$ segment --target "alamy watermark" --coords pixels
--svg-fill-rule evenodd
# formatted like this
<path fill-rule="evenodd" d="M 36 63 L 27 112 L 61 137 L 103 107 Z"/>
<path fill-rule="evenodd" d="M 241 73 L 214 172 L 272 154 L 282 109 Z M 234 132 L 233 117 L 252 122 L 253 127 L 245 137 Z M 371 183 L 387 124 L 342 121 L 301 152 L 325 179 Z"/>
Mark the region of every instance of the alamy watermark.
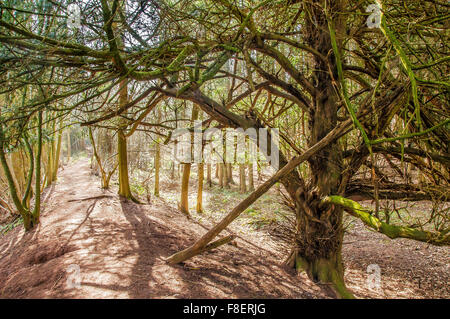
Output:
<path fill-rule="evenodd" d="M 371 13 L 367 19 L 366 23 L 369 28 L 380 28 L 381 25 L 382 11 L 381 5 L 377 2 L 378 3 L 371 4 L 366 8 L 366 12 Z M 67 21 L 67 25 L 69 28 L 78 29 L 81 27 L 81 10 L 78 4 L 74 3 L 68 5 L 67 10 L 68 16 Z"/>
<path fill-rule="evenodd" d="M 366 12 L 371 13 L 367 19 L 366 23 L 369 28 L 380 28 L 381 24 L 382 14 L 382 10 L 380 4 L 377 3 L 369 5 L 366 9 Z"/>
<path fill-rule="evenodd" d="M 69 5 L 68 4 L 67 11 L 68 12 L 67 25 L 68 27 L 74 29 L 79 29 L 81 26 L 81 10 L 78 4 L 73 3 Z"/>
<path fill-rule="evenodd" d="M 279 133 L 278 129 L 257 128 L 249 128 L 245 129 L 241 128 L 234 129 L 228 128 L 223 130 L 215 128 L 211 128 L 204 130 L 201 129 L 202 125 L 202 121 L 195 121 L 194 125 L 194 129 L 176 129 L 172 136 L 174 143 L 174 158 L 179 163 L 232 163 L 241 164 L 261 162 L 270 164 L 274 170 L 279 170 Z"/>
<path fill-rule="evenodd" d="M 81 270 L 79 265 L 75 264 L 72 264 L 68 266 L 67 271 L 68 275 L 66 283 L 68 288 L 77 288 L 77 289 L 81 287 Z"/>
<path fill-rule="evenodd" d="M 367 273 L 368 275 L 366 281 L 367 287 L 369 290 L 376 291 L 380 291 L 381 289 L 381 269 L 379 265 L 377 264 L 370 264 L 367 268 Z"/>

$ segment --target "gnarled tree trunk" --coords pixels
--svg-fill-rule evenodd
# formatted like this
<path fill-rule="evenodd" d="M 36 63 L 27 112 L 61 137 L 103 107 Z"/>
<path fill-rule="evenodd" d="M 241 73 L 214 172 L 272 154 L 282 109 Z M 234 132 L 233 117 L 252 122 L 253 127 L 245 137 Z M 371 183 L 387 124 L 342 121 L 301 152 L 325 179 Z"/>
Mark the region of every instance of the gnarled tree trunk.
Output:
<path fill-rule="evenodd" d="M 345 288 L 343 276 L 343 267 L 341 253 L 343 236 L 342 221 L 343 213 L 342 209 L 331 205 L 321 205 L 320 199 L 328 195 L 338 193 L 341 179 L 340 175 L 343 159 L 340 144 L 334 141 L 318 152 L 308 160 L 311 172 L 311 179 L 305 190 L 298 189 L 293 199 L 295 203 L 297 224 L 295 246 L 290 261 L 294 263 L 296 269 L 306 271 L 310 278 L 316 282 L 329 285 L 339 297 L 350 298 L 354 296 Z M 333 86 L 334 81 L 330 73 L 330 66 L 335 80 L 337 77 L 336 66 L 327 19 L 323 10 L 325 1 L 321 1 L 322 7 L 308 5 L 311 15 L 305 26 L 305 36 L 310 45 L 329 58 L 328 64 L 315 56 L 314 80 L 316 93 L 313 97 L 309 115 L 309 123 L 310 137 L 308 142 L 309 146 L 314 145 L 329 133 L 338 123 L 337 115 L 339 104 L 339 98 L 336 87 Z M 344 15 L 333 16 L 334 26 L 339 42 L 339 34 L 344 31 Z M 332 12 L 339 12 L 343 11 L 345 1 L 326 1 L 328 7 L 332 7 Z M 337 43 L 340 50 L 341 44 Z"/>

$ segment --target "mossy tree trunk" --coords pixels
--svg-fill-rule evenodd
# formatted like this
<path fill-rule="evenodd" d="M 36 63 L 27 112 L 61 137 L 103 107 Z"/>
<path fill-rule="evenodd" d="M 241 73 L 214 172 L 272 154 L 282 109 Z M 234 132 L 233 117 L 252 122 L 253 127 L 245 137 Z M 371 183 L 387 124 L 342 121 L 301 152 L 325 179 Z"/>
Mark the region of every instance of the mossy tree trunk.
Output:
<path fill-rule="evenodd" d="M 67 156 L 66 154 L 67 160 L 67 165 L 70 161 L 71 155 L 71 141 L 70 128 L 68 128 L 66 132 L 67 132 L 66 136 L 67 150 Z"/>
<path fill-rule="evenodd" d="M 119 129 L 117 134 L 118 142 L 118 153 L 119 185 L 119 190 L 118 194 L 128 199 L 134 199 L 131 192 L 129 179 L 128 172 L 128 163 L 127 144 L 127 140 L 123 130 Z"/>
<path fill-rule="evenodd" d="M 343 266 L 341 253 L 343 237 L 343 228 L 342 224 L 343 212 L 342 208 L 331 205 L 321 205 L 320 199 L 328 195 L 339 193 L 339 189 L 341 178 L 340 174 L 343 161 L 341 146 L 338 142 L 334 141 L 318 152 L 308 160 L 311 172 L 311 179 L 307 189 L 298 189 L 295 195 L 291 194 L 295 203 L 297 224 L 295 245 L 290 261 L 298 271 L 304 270 L 313 281 L 324 284 L 324 287 L 331 287 L 338 297 L 351 298 L 354 296 L 345 288 Z M 304 28 L 306 40 L 324 56 L 329 56 L 328 63 L 316 57 L 314 61 L 315 65 L 313 76 L 317 94 L 314 96 L 309 116 L 309 146 L 313 145 L 325 137 L 338 123 L 338 117 L 339 97 L 332 77 L 337 78 L 335 58 L 333 54 L 331 39 L 328 29 L 328 22 L 323 10 L 325 1 L 321 1 L 323 6 L 307 5 L 311 13 Z M 334 26 L 338 39 L 345 26 L 344 16 L 335 16 L 334 21 Z M 332 6 L 332 12 L 341 12 L 345 5 L 345 1 L 337 1 L 333 3 L 326 1 L 328 6 Z M 338 42 L 338 47 L 342 50 L 342 44 Z M 330 74 L 330 68 L 334 74 Z"/>
<path fill-rule="evenodd" d="M 57 180 L 57 176 L 59 165 L 61 150 L 62 139 L 63 127 L 63 121 L 61 117 L 60 122 L 59 129 L 57 137 L 57 144 L 55 152 L 54 163 L 54 167 L 55 165 L 53 172 L 52 180 L 55 181 Z"/>
<path fill-rule="evenodd" d="M 42 110 L 38 114 L 38 148 L 36 160 L 35 180 L 36 184 L 35 190 L 36 194 L 35 199 L 35 206 L 32 213 L 26 204 L 27 196 L 26 192 L 21 200 L 19 197 L 12 173 L 6 157 L 5 149 L 6 145 L 6 141 L 2 125 L 0 125 L 0 163 L 3 169 L 3 171 L 7 180 L 11 197 L 15 206 L 23 220 L 25 230 L 28 231 L 32 229 L 39 223 L 40 215 L 40 180 L 41 166 L 40 162 L 42 150 Z M 31 175 L 34 168 L 30 165 L 31 174 L 30 172 L 27 188 L 29 192 L 31 181 Z M 32 157 L 32 150 L 31 146 L 28 142 L 27 138 L 25 138 L 28 150 L 31 157 Z M 31 163 L 35 161 L 30 158 Z"/>
<path fill-rule="evenodd" d="M 35 204 L 32 216 L 33 216 L 32 220 L 34 224 L 38 224 L 40 221 L 40 206 L 41 204 L 40 200 L 41 192 L 41 169 L 42 147 L 42 110 L 38 114 L 38 140 L 37 153 L 35 161 L 36 161 L 35 182 Z"/>
<path fill-rule="evenodd" d="M 30 209 L 30 205 L 31 199 L 33 195 L 32 184 L 33 176 L 35 168 L 33 148 L 29 141 L 27 133 L 25 133 L 24 140 L 25 146 L 27 150 L 28 154 L 28 166 L 29 164 L 28 172 L 26 180 L 27 180 L 25 192 L 23 196 L 22 203 L 22 204 L 25 208 L 29 210 Z"/>
<path fill-rule="evenodd" d="M 130 187 L 128 164 L 127 138 L 125 133 L 126 123 L 122 121 L 122 127 L 118 129 L 117 134 L 118 163 L 119 175 L 119 190 L 118 194 L 123 197 L 137 202 L 137 201 L 133 196 Z M 128 102 L 128 80 L 124 80 L 120 83 L 119 102 L 119 108 L 125 106 Z"/>
<path fill-rule="evenodd" d="M 56 142 L 54 138 L 46 145 L 45 151 L 46 149 L 47 153 L 47 157 L 46 178 L 46 187 L 52 185 L 55 180 L 56 176 L 55 170 L 57 170 L 57 168 L 55 168 L 56 150 Z M 48 128 L 51 132 L 55 132 L 56 124 L 56 120 L 50 120 L 52 113 L 48 113 L 48 118 L 50 121 L 48 123 Z"/>
<path fill-rule="evenodd" d="M 19 150 L 14 150 L 16 151 L 11 152 L 6 155 L 7 165 L 11 168 L 10 171 L 16 190 L 19 197 L 22 197 L 23 193 L 23 184 L 20 179 L 21 175 L 21 169 L 18 164 L 19 164 L 19 162 L 17 157 Z"/>
<path fill-rule="evenodd" d="M 44 187 L 49 187 L 52 183 L 53 165 L 52 146 L 52 142 L 45 144 L 43 148 L 43 149 L 46 159 L 46 164 L 44 167 L 45 180 Z"/>

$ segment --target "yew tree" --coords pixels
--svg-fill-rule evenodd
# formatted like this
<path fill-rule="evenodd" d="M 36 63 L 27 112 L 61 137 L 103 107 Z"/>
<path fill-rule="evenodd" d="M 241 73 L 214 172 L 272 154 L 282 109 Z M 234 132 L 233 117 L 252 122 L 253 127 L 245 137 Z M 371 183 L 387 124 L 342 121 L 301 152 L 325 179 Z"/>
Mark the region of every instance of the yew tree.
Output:
<path fill-rule="evenodd" d="M 208 244 L 242 212 L 277 182 L 282 183 L 295 216 L 291 250 L 286 262 L 300 271 L 306 271 L 312 280 L 329 285 L 339 297 L 353 297 L 345 286 L 341 252 L 344 232 L 343 217 L 346 212 L 360 219 L 369 227 L 392 238 L 407 238 L 438 245 L 449 245 L 448 211 L 424 211 L 423 215 L 433 227 L 392 224 L 380 210 L 380 201 L 390 200 L 447 202 L 449 198 L 449 96 L 448 3 L 440 1 L 258 0 L 182 0 L 140 1 L 136 0 L 22 1 L 4 0 L 1 6 L 0 30 L 2 91 L 17 90 L 27 85 L 47 85 L 50 94 L 28 101 L 22 108 L 23 116 L 32 116 L 44 108 L 76 114 L 83 126 L 92 126 L 116 118 L 128 123 L 119 129 L 125 135 L 139 125 L 143 114 L 148 115 L 163 98 L 190 101 L 207 114 L 204 125 L 222 128 L 280 128 L 279 170 L 244 200 L 223 220 L 189 248 L 170 257 L 169 262 L 180 262 L 208 249 Z M 123 85 L 135 86 L 135 92 L 116 106 L 103 103 L 93 110 L 90 103 L 110 92 L 123 92 Z M 76 4 L 80 9 L 79 24 L 68 28 L 67 21 L 74 18 L 68 4 Z M 354 200 L 374 199 L 374 208 L 365 208 Z M 49 79 L 38 76 L 53 67 L 58 76 Z M 7 126 L 17 120 L 16 115 L 1 118 Z M 411 175 L 404 167 L 412 167 L 416 173 Z M 61 101 L 73 101 L 77 101 L 63 107 Z"/>

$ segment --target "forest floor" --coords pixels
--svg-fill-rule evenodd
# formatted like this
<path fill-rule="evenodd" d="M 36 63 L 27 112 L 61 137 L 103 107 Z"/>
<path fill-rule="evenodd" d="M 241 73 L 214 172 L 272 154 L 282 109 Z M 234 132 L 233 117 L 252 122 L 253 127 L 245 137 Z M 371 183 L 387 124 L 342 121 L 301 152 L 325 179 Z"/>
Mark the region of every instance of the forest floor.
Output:
<path fill-rule="evenodd" d="M 309 280 L 305 274 L 297 274 L 281 265 L 286 251 L 268 232 L 267 220 L 249 210 L 233 223 L 225 233 L 238 235 L 235 242 L 191 259 L 181 265 L 170 266 L 165 263 L 164 258 L 186 247 L 197 239 L 245 195 L 230 191 L 219 199 L 218 190 L 205 188 L 205 214 L 193 214 L 190 220 L 176 209 L 175 200 L 170 200 L 171 186 L 162 184 L 161 191 L 167 195 L 152 199 L 152 203 L 139 205 L 119 198 L 113 188 L 109 191 L 101 190 L 99 178 L 90 174 L 89 159 L 83 158 L 61 170 L 58 182 L 45 190 L 41 224 L 30 232 L 24 234 L 23 227 L 17 227 L 0 237 L 0 298 L 329 298 L 325 291 Z M 348 286 L 359 298 L 449 298 L 449 250 L 445 247 L 436 247 L 407 240 L 393 240 L 368 230 L 358 221 L 351 220 L 344 241 L 343 256 L 346 268 L 345 277 Z M 377 264 L 381 272 L 380 289 L 368 289 L 367 280 L 374 273 L 368 273 L 367 266 Z M 268 194 L 255 204 L 276 202 L 275 195 Z M 223 208 L 215 210 L 212 203 Z"/>

